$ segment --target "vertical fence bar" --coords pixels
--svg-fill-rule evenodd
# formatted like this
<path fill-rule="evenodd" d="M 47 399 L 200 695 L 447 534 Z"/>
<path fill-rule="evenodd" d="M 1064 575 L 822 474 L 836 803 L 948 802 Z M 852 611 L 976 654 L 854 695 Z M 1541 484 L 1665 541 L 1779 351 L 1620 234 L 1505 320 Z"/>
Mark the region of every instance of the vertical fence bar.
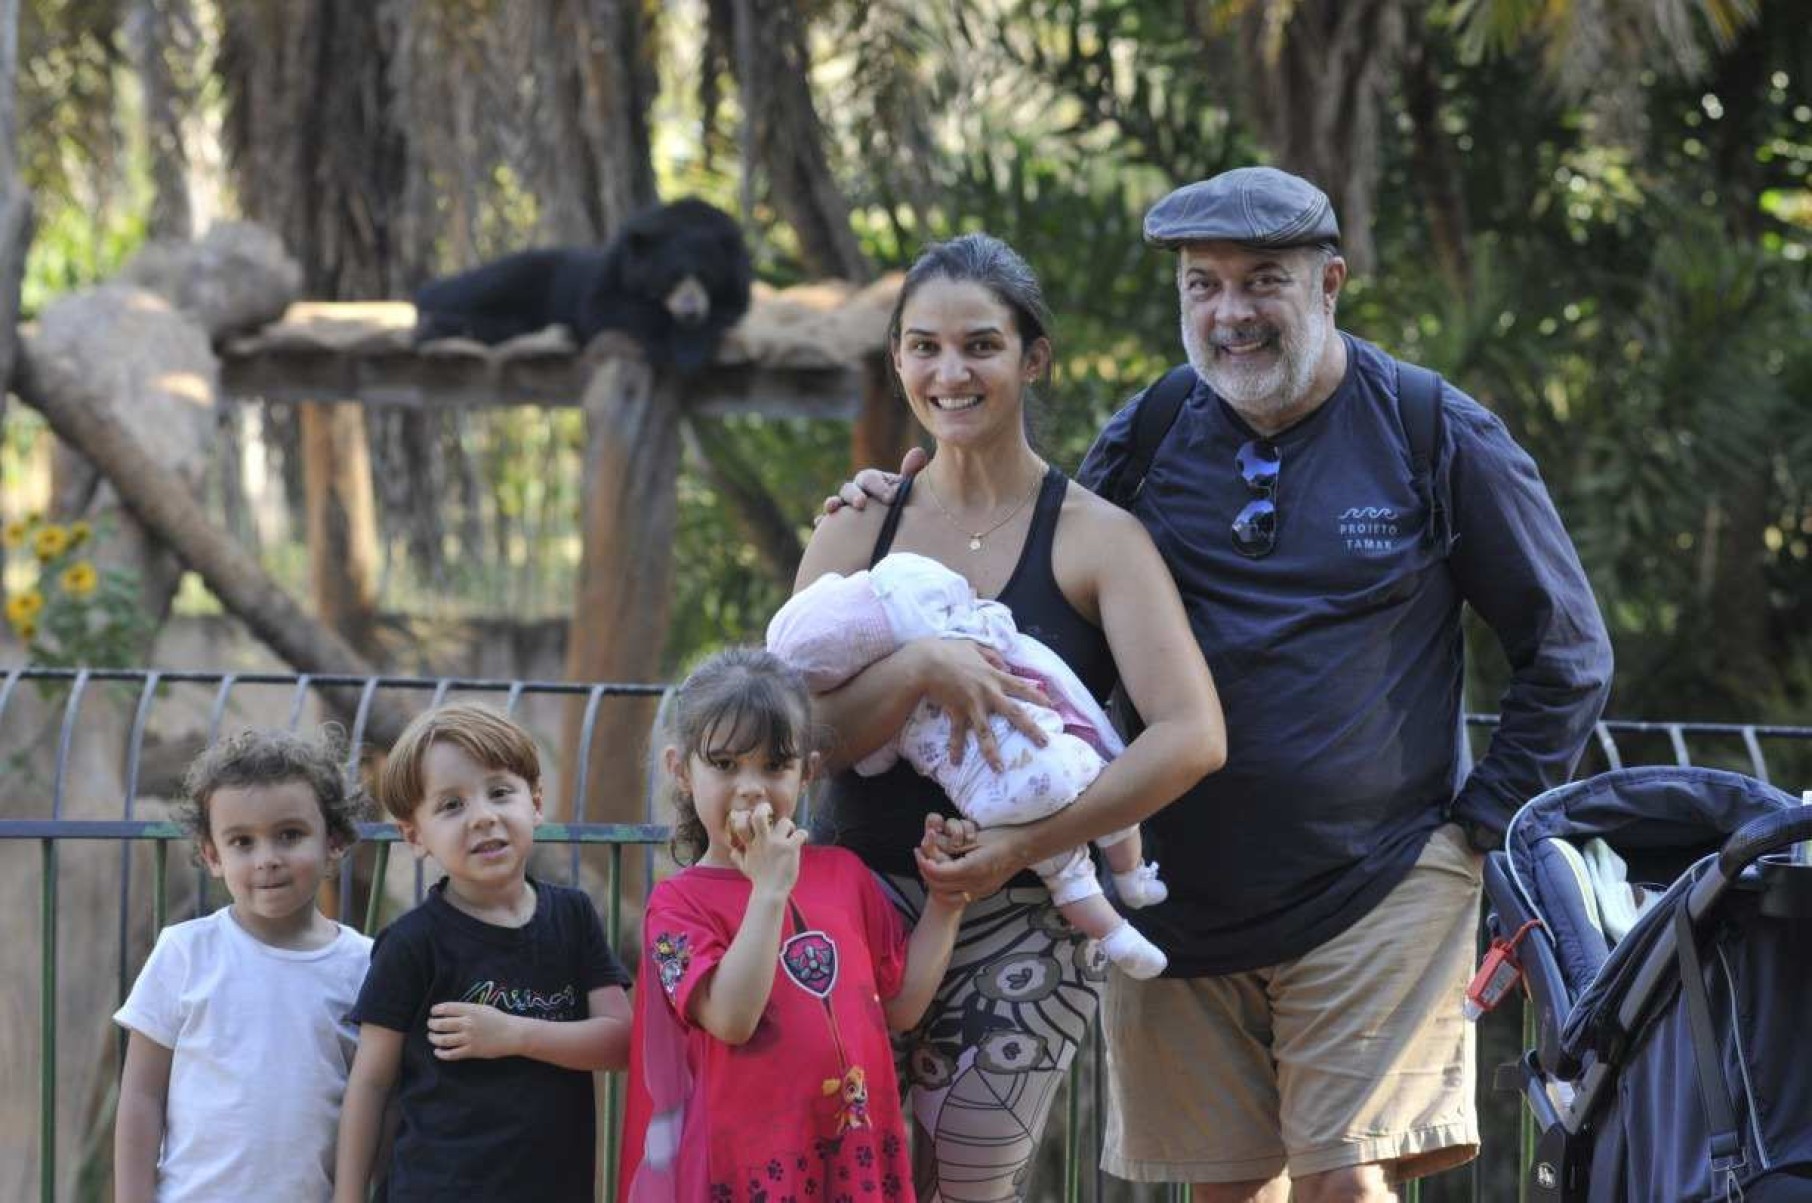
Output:
<path fill-rule="evenodd" d="M 129 736 L 121 818 L 129 821 L 134 818 L 135 805 L 144 732 L 149 713 L 161 676 L 160 670 L 149 670 L 146 675 Z M 132 872 L 132 840 L 122 840 L 120 844 L 119 931 L 117 966 L 117 997 L 120 1004 L 124 1004 L 130 985 L 129 969 L 130 895 Z M 116 1049 L 119 1065 L 123 1067 L 128 1038 L 126 1029 L 115 1024 Z"/>
<path fill-rule="evenodd" d="M 1527 1103 L 1519 1106 L 1519 1160 L 1517 1166 L 1517 1198 L 1520 1203 L 1528 1203 L 1529 1167 L 1533 1165 L 1537 1144 L 1534 1117 Z M 1521 1014 L 1522 1024 L 1522 1049 L 1526 1050 L 1534 1047 L 1538 1036 L 1538 1024 L 1530 998 L 1525 994 L 1522 1000 Z"/>
<path fill-rule="evenodd" d="M 622 1074 L 613 1072 L 606 1076 L 605 1093 L 606 1156 L 606 1199 L 617 1198 L 621 1153 L 618 1117 L 621 1107 Z M 607 916 L 607 936 L 611 949 L 622 959 L 621 941 L 622 933 L 622 842 L 618 840 L 610 843 L 610 891 Z"/>
<path fill-rule="evenodd" d="M 1079 1166 L 1082 1147 L 1080 1132 L 1081 1056 L 1072 1056 L 1066 1087 L 1066 1120 L 1063 1197 L 1066 1203 L 1079 1203 L 1080 1191 L 1080 1171 Z"/>
<path fill-rule="evenodd" d="M 582 825 L 586 820 L 586 805 L 589 765 L 596 718 L 604 690 L 602 685 L 592 685 L 582 720 L 580 745 L 577 756 L 572 807 L 569 812 L 572 822 Z M 574 841 L 569 847 L 569 873 L 572 884 L 577 888 L 580 878 L 580 844 Z M 613 892 L 616 879 L 615 866 L 613 861 Z"/>
<path fill-rule="evenodd" d="M 1094 1148 L 1099 1152 L 1105 1140 L 1104 1080 L 1105 1070 L 1104 1039 L 1100 1005 L 1098 1004 L 1090 1024 L 1091 1037 L 1093 1124 Z M 1105 1185 L 1101 1159 L 1097 1154 L 1092 1167 L 1093 1190 L 1092 1203 L 1101 1203 Z"/>
<path fill-rule="evenodd" d="M 227 672 L 221 679 L 211 708 L 206 741 L 210 746 L 217 741 L 223 724 L 230 695 L 237 681 L 237 674 Z M 209 901 L 207 870 L 199 863 L 195 863 L 194 870 L 197 915 L 206 914 Z"/>
<path fill-rule="evenodd" d="M 365 679 L 347 743 L 347 763 L 344 773 L 349 781 L 357 782 L 359 751 L 379 681 L 376 676 Z M 354 894 L 356 857 L 349 852 L 341 858 L 335 920 L 345 922 L 351 912 Z"/>
<path fill-rule="evenodd" d="M 375 936 L 381 917 L 381 905 L 384 895 L 391 849 L 391 844 L 386 841 L 372 840 L 375 851 L 374 864 L 362 931 L 369 936 Z"/>
<path fill-rule="evenodd" d="M 52 807 L 52 820 L 60 820 L 63 816 L 63 807 L 66 794 L 69 755 L 74 736 L 75 722 L 90 674 L 87 668 L 78 671 L 71 684 L 71 690 L 60 729 L 54 772 Z"/>
<path fill-rule="evenodd" d="M 1743 742 L 1750 758 L 1752 773 L 1757 779 L 1765 783 L 1771 783 L 1768 771 L 1766 759 L 1760 746 L 1755 729 L 1752 725 L 1743 725 L 1742 730 Z"/>
<path fill-rule="evenodd" d="M 57 990 L 57 856 L 54 839 L 46 838 L 41 843 L 42 892 L 41 897 L 40 1084 L 40 1191 L 42 1203 L 55 1203 L 56 1164 L 57 1036 L 56 1006 Z"/>
<path fill-rule="evenodd" d="M 168 840 L 159 839 L 154 842 L 153 878 L 154 882 L 153 914 L 154 926 L 160 932 L 167 923 L 167 902 L 166 895 L 168 871 L 167 862 Z"/>

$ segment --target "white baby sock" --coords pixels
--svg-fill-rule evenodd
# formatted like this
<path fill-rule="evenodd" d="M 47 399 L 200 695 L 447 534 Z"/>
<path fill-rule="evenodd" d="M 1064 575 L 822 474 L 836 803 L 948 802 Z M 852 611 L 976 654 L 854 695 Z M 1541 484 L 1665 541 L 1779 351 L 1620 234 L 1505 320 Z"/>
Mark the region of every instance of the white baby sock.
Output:
<path fill-rule="evenodd" d="M 1168 964 L 1166 955 L 1129 923 L 1124 921 L 1099 942 L 1103 954 L 1130 977 L 1143 980 L 1158 976 Z"/>
<path fill-rule="evenodd" d="M 1158 875 L 1158 866 L 1155 862 L 1143 863 L 1124 873 L 1112 874 L 1119 900 L 1128 908 L 1138 909 L 1164 901 L 1168 895 L 1168 888 Z"/>

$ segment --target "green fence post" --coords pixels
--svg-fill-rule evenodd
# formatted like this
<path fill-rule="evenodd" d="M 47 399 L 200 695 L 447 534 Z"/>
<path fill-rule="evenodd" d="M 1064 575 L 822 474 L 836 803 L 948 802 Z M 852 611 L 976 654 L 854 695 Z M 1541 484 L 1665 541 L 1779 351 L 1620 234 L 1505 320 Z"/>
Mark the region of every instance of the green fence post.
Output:
<path fill-rule="evenodd" d="M 42 901 L 41 941 L 42 961 L 40 1006 L 41 1038 L 40 1061 L 40 1162 L 41 1198 L 44 1203 L 55 1203 L 56 1091 L 57 887 L 57 857 L 54 838 L 41 841 Z"/>

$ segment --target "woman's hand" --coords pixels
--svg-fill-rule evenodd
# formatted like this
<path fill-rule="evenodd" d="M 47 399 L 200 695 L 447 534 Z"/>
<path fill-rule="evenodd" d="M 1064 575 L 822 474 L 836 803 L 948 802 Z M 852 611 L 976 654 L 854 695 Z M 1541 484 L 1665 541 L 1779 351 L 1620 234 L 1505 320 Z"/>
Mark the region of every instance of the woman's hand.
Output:
<path fill-rule="evenodd" d="M 728 819 L 731 858 L 736 867 L 753 883 L 756 890 L 784 896 L 789 895 L 798 878 L 801 850 L 808 837 L 806 830 L 796 826 L 790 818 L 775 816 L 771 804 L 763 802 L 749 811 L 733 811 Z"/>
<path fill-rule="evenodd" d="M 978 827 L 968 819 L 950 818 L 934 813 L 925 815 L 925 829 L 920 842 L 913 852 L 930 893 L 948 906 L 959 910 L 975 900 L 973 894 L 960 889 L 933 888 L 926 866 L 952 863 L 954 858 L 974 849 Z"/>
<path fill-rule="evenodd" d="M 1022 849 L 1023 837 L 1015 827 L 998 827 L 975 831 L 970 839 L 969 850 L 959 855 L 930 856 L 923 841 L 916 851 L 921 874 L 929 891 L 968 903 L 996 893 L 1018 872 L 1033 860 Z"/>
<path fill-rule="evenodd" d="M 428 1023 L 428 1038 L 437 1058 L 444 1060 L 491 1059 L 517 1055 L 522 1051 L 520 1025 L 517 1018 L 486 1004 L 459 1002 L 442 1002 L 432 1006 Z"/>
<path fill-rule="evenodd" d="M 962 763 L 970 734 L 974 735 L 985 761 L 998 772 L 1003 766 L 997 740 L 988 718 L 998 714 L 1040 748 L 1048 742 L 1048 736 L 1016 702 L 1021 701 L 1048 707 L 1050 702 L 1037 684 L 1012 674 L 996 651 L 964 639 L 925 638 L 908 645 L 919 662 L 917 673 L 924 698 L 941 710 L 951 723 L 949 754 L 952 765 Z"/>

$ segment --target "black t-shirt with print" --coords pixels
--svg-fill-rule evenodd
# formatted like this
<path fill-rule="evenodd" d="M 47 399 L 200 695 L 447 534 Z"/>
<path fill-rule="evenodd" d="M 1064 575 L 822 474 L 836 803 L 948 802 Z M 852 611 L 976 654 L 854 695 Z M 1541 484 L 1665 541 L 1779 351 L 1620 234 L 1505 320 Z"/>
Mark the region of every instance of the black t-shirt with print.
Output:
<path fill-rule="evenodd" d="M 461 912 L 444 899 L 444 878 L 419 906 L 380 932 L 352 1019 L 405 1033 L 398 1086 L 401 1118 L 390 1166 L 388 1203 L 457 1199 L 520 1200 L 536 1203 L 593 1199 L 595 1124 L 592 1075 L 521 1057 L 441 1061 L 426 1037 L 430 1007 L 447 1000 L 487 1003 L 512 1014 L 554 1021 L 585 1020 L 590 990 L 630 982 L 604 937 L 595 908 L 583 891 L 533 882 L 538 901 L 532 921 L 518 929 L 491 925 Z"/>

